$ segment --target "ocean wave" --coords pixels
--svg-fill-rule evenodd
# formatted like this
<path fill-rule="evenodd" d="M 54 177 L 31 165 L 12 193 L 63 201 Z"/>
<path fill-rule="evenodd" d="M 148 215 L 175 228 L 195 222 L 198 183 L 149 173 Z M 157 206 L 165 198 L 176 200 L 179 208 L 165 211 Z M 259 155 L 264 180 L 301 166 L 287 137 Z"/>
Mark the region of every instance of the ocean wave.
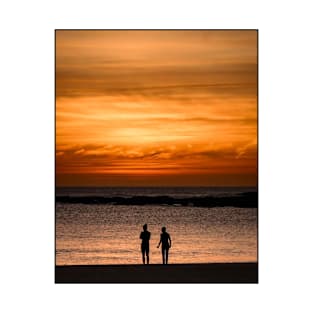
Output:
<path fill-rule="evenodd" d="M 193 197 L 177 198 L 169 196 L 144 196 L 122 197 L 112 197 L 90 196 L 56 196 L 56 202 L 65 203 L 97 204 L 129 205 L 164 205 L 183 206 L 206 207 L 220 207 L 227 206 L 247 208 L 258 208 L 258 192 L 246 192 L 235 195 L 216 197 L 212 196 L 198 197 Z"/>

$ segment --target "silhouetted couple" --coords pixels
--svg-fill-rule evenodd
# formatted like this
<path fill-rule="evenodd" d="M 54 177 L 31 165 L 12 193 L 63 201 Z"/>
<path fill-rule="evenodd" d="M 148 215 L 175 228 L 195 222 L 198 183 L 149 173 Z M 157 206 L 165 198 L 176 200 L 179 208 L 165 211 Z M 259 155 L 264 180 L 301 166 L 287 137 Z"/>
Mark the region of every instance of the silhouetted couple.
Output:
<path fill-rule="evenodd" d="M 162 232 L 160 236 L 160 240 L 158 245 L 157 247 L 158 249 L 160 245 L 162 242 L 162 248 L 161 246 L 162 252 L 162 258 L 163 264 L 168 264 L 168 256 L 169 250 L 171 246 L 171 240 L 170 236 L 166 231 L 166 227 L 162 227 Z M 144 225 L 143 226 L 143 231 L 140 235 L 140 239 L 142 239 L 141 247 L 143 264 L 145 264 L 145 255 L 147 260 L 147 264 L 149 264 L 149 242 L 151 234 L 147 229 L 147 224 L 146 224 Z"/>

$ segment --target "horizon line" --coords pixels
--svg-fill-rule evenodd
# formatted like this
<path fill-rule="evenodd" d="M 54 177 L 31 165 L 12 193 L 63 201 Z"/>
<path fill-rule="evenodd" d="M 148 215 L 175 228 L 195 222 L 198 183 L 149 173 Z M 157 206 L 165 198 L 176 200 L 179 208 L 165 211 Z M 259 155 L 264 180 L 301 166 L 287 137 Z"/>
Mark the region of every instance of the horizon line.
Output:
<path fill-rule="evenodd" d="M 124 185 L 122 186 L 105 186 L 101 185 L 83 186 L 84 185 L 76 186 L 68 186 L 70 185 L 59 186 L 55 185 L 55 188 L 258 188 L 258 185 L 214 185 L 206 186 L 208 185 L 191 186 L 193 185 L 171 186 L 160 185 L 150 186 L 145 185 L 131 186 Z"/>

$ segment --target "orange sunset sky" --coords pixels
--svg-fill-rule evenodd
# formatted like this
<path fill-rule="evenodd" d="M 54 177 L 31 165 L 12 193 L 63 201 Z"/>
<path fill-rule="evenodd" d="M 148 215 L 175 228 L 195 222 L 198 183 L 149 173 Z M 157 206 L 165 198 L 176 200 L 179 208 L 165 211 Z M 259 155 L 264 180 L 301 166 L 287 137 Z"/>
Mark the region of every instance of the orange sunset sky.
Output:
<path fill-rule="evenodd" d="M 257 31 L 61 31 L 56 31 L 56 186 L 257 186 Z"/>

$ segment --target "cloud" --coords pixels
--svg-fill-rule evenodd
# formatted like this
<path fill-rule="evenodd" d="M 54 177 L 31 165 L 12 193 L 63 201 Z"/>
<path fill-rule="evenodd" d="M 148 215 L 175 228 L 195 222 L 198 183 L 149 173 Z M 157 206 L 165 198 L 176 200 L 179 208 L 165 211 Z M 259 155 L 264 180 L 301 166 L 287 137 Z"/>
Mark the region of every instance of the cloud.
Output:
<path fill-rule="evenodd" d="M 182 172 L 188 172 L 192 173 L 199 172 L 212 172 L 227 170 L 228 172 L 235 171 L 251 171 L 251 168 L 255 168 L 256 161 L 255 150 L 251 149 L 251 153 L 245 155 L 243 163 L 236 147 L 222 147 L 218 149 L 209 148 L 205 147 L 192 150 L 177 146 L 174 147 L 170 145 L 166 147 L 150 147 L 140 148 L 115 146 L 108 149 L 104 146 L 81 147 L 78 151 L 76 146 L 68 149 L 62 159 L 57 159 L 57 173 L 95 173 L 99 172 L 108 173 L 141 173 L 145 173 L 153 171 L 155 173 L 162 173 L 176 171 L 177 173 Z"/>
<path fill-rule="evenodd" d="M 240 95 L 254 96 L 257 84 L 257 54 L 256 45 L 257 33 L 253 31 L 214 32 L 210 31 L 176 32 L 140 32 L 132 31 L 110 32 L 106 31 L 94 33 L 71 32 L 59 31 L 56 37 L 56 89 L 57 97 L 85 97 L 109 95 L 119 97 L 139 97 L 147 99 L 175 99 L 213 94 L 233 96 Z"/>
<path fill-rule="evenodd" d="M 127 71 L 122 68 L 116 68 L 113 72 L 106 70 L 92 72 L 92 69 L 82 69 L 78 66 L 74 69 L 57 69 L 56 74 L 56 85 L 57 97 L 81 97 L 102 96 L 106 95 L 120 97 L 124 96 L 145 99 L 162 100 L 166 99 L 175 100 L 184 99 L 192 97 L 201 97 L 212 94 L 225 97 L 240 96 L 251 97 L 256 94 L 257 82 L 257 64 L 241 64 L 239 65 L 228 66 L 222 65 L 213 69 L 210 67 L 183 67 L 185 66 L 174 67 L 170 66 L 153 68 L 131 68 L 127 67 Z"/>
<path fill-rule="evenodd" d="M 204 172 L 213 176 L 217 173 L 228 173 L 230 181 L 235 182 L 232 176 L 235 172 L 250 181 L 253 174 L 257 176 L 257 145 L 252 142 L 257 136 L 257 31 L 251 31 L 102 31 L 97 32 L 89 31 L 56 31 L 56 170 L 58 174 L 119 175 L 125 177 L 129 175 L 178 175 L 199 175 Z M 206 178 L 201 181 L 211 181 Z"/>
<path fill-rule="evenodd" d="M 84 154 L 85 150 L 86 149 L 80 149 L 76 151 L 75 150 L 74 154 Z"/>
<path fill-rule="evenodd" d="M 237 153 L 236 157 L 237 159 L 240 158 L 247 157 L 252 154 L 254 154 L 256 158 L 257 148 L 257 141 L 258 140 L 254 139 L 252 141 L 244 145 L 237 148 Z"/>

